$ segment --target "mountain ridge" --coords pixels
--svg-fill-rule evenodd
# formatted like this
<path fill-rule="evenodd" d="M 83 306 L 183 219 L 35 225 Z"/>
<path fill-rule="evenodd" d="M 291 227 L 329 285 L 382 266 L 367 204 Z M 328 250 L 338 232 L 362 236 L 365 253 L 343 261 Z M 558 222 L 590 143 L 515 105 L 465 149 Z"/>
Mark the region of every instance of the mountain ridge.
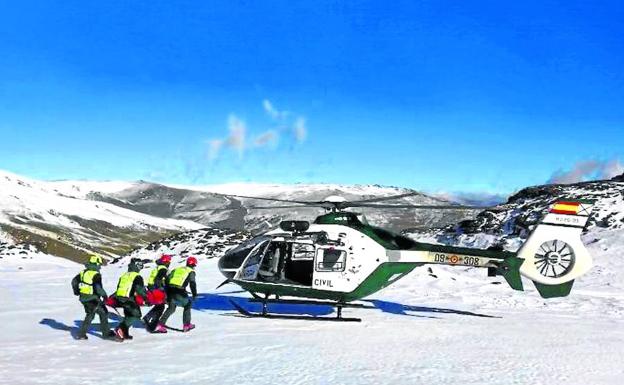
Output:
<path fill-rule="evenodd" d="M 243 234 L 242 230 L 257 234 L 277 226 L 284 219 L 301 219 L 311 221 L 325 210 L 321 208 L 307 207 L 284 209 L 272 208 L 282 203 L 236 197 L 231 194 L 304 201 L 319 201 L 330 195 L 340 195 L 349 200 L 365 199 L 411 193 L 415 195 L 391 202 L 398 204 L 449 204 L 446 200 L 407 188 L 375 185 L 233 183 L 221 185 L 195 186 L 196 190 L 189 190 L 180 185 L 167 185 L 143 181 L 129 182 L 101 181 L 37 181 L 0 170 L 0 249 L 22 250 L 34 246 L 49 254 L 81 261 L 90 253 L 95 252 L 115 258 L 148 247 L 158 247 L 173 238 L 180 244 L 199 241 L 196 235 L 185 240 L 183 234 L 203 229 L 209 234 Z M 519 239 L 526 236 L 548 207 L 558 199 L 597 199 L 596 210 L 589 223 L 590 227 L 613 229 L 624 228 L 624 174 L 609 180 L 581 182 L 573 184 L 555 184 L 526 187 L 509 197 L 505 204 L 477 210 L 386 210 L 358 208 L 372 224 L 436 243 L 461 244 L 485 248 L 492 247 L 512 249 L 519 244 Z M 258 205 L 268 209 L 255 209 Z"/>
<path fill-rule="evenodd" d="M 25 244 L 33 245 L 48 254 L 60 256 L 81 262 L 91 253 L 98 253 L 115 258 L 160 239 L 203 228 L 228 229 L 237 231 L 248 230 L 258 233 L 277 226 L 282 220 L 292 218 L 312 220 L 325 210 L 321 208 L 303 206 L 295 209 L 272 208 L 280 203 L 229 196 L 225 194 L 208 191 L 216 186 L 201 187 L 197 190 L 188 190 L 150 182 L 38 181 L 0 170 L 0 231 L 8 240 L 1 248 L 8 249 L 8 245 Z M 403 194 L 410 192 L 415 194 L 395 202 L 407 204 L 447 204 L 448 202 L 410 189 L 375 185 L 358 185 L 354 186 L 333 184 L 295 185 L 256 185 L 256 191 L 234 191 L 239 194 L 300 200 L 320 201 L 330 195 L 340 195 L 352 200 Z M 364 212 L 372 222 L 399 230 L 407 225 L 425 227 L 450 224 L 470 216 L 471 212 L 460 210 L 454 213 L 396 211 L 392 213 L 365 209 L 360 211 Z M 254 209 L 260 204 L 269 209 Z M 232 188 L 222 185 L 215 188 Z"/>

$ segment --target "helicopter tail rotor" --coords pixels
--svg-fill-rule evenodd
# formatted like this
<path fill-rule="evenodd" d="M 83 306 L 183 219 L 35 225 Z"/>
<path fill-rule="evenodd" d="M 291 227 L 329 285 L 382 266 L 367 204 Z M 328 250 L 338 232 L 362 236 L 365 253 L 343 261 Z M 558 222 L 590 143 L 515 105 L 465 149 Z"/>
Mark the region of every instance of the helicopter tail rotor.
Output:
<path fill-rule="evenodd" d="M 567 296 L 571 290 L 574 280 L 587 272 L 592 267 L 592 258 L 581 240 L 581 234 L 589 219 L 594 203 L 590 201 L 574 200 L 576 201 L 558 201 L 551 208 L 549 212 L 536 227 L 518 253 L 518 258 L 525 260 L 519 268 L 520 274 L 532 280 L 541 296 L 546 298 Z"/>

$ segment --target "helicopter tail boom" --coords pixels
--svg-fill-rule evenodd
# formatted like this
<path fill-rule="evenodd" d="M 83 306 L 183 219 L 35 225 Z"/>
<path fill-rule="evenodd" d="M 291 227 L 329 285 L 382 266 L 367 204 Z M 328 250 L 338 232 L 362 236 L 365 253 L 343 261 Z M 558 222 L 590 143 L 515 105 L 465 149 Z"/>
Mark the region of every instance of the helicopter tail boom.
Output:
<path fill-rule="evenodd" d="M 554 204 L 523 245 L 518 252 L 518 257 L 524 261 L 519 268 L 520 274 L 532 280 L 541 296 L 546 298 L 567 296 L 571 290 L 574 280 L 587 272 L 592 267 L 592 258 L 581 240 L 581 235 L 590 217 L 594 201 L 577 200 L 575 201 L 560 201 Z"/>
<path fill-rule="evenodd" d="M 502 251 L 470 249 L 441 245 L 419 244 L 420 250 L 388 250 L 387 254 L 391 262 L 415 263 L 419 266 L 425 264 L 436 264 L 488 268 L 488 276 L 502 276 L 513 290 L 523 291 L 522 276 L 532 280 L 541 296 L 545 298 L 562 297 L 570 293 L 574 280 L 584 274 L 591 268 L 592 259 L 581 239 L 581 234 L 589 219 L 594 203 L 589 201 L 568 201 L 556 203 L 533 231 L 517 253 Z"/>

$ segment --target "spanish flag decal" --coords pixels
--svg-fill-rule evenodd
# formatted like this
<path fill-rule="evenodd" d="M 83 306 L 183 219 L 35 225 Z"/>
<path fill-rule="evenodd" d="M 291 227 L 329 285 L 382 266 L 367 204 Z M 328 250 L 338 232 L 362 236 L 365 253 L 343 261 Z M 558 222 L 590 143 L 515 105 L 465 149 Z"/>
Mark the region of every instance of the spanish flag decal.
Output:
<path fill-rule="evenodd" d="M 550 211 L 550 213 L 558 214 L 571 215 L 578 215 L 581 208 L 581 202 L 557 202 Z"/>

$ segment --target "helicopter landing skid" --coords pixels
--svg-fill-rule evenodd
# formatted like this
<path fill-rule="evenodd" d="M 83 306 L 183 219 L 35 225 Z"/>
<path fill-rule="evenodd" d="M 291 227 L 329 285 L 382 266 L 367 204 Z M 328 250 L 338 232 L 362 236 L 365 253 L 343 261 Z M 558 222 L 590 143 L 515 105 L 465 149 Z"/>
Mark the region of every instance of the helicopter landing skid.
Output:
<path fill-rule="evenodd" d="M 375 309 L 375 307 L 370 305 L 363 304 L 357 303 L 340 303 L 333 301 L 306 300 L 292 299 L 276 299 L 262 298 L 256 294 L 252 293 L 254 298 L 247 300 L 252 303 L 283 304 L 318 305 L 322 305 L 334 307 L 339 308 L 356 308 Z"/>
<path fill-rule="evenodd" d="M 242 307 L 234 301 L 230 300 L 231 305 L 243 316 L 250 318 L 286 319 L 299 320 L 322 321 L 347 322 L 361 322 L 361 319 L 357 318 L 348 318 L 342 317 L 342 306 L 332 305 L 337 307 L 337 317 L 323 317 L 299 315 L 289 315 L 269 313 L 265 310 L 261 313 L 252 313 Z M 275 303 L 278 301 L 273 301 L 271 302 Z M 284 302 L 288 303 L 288 301 L 281 301 Z M 266 309 L 264 305 L 263 309 Z"/>

